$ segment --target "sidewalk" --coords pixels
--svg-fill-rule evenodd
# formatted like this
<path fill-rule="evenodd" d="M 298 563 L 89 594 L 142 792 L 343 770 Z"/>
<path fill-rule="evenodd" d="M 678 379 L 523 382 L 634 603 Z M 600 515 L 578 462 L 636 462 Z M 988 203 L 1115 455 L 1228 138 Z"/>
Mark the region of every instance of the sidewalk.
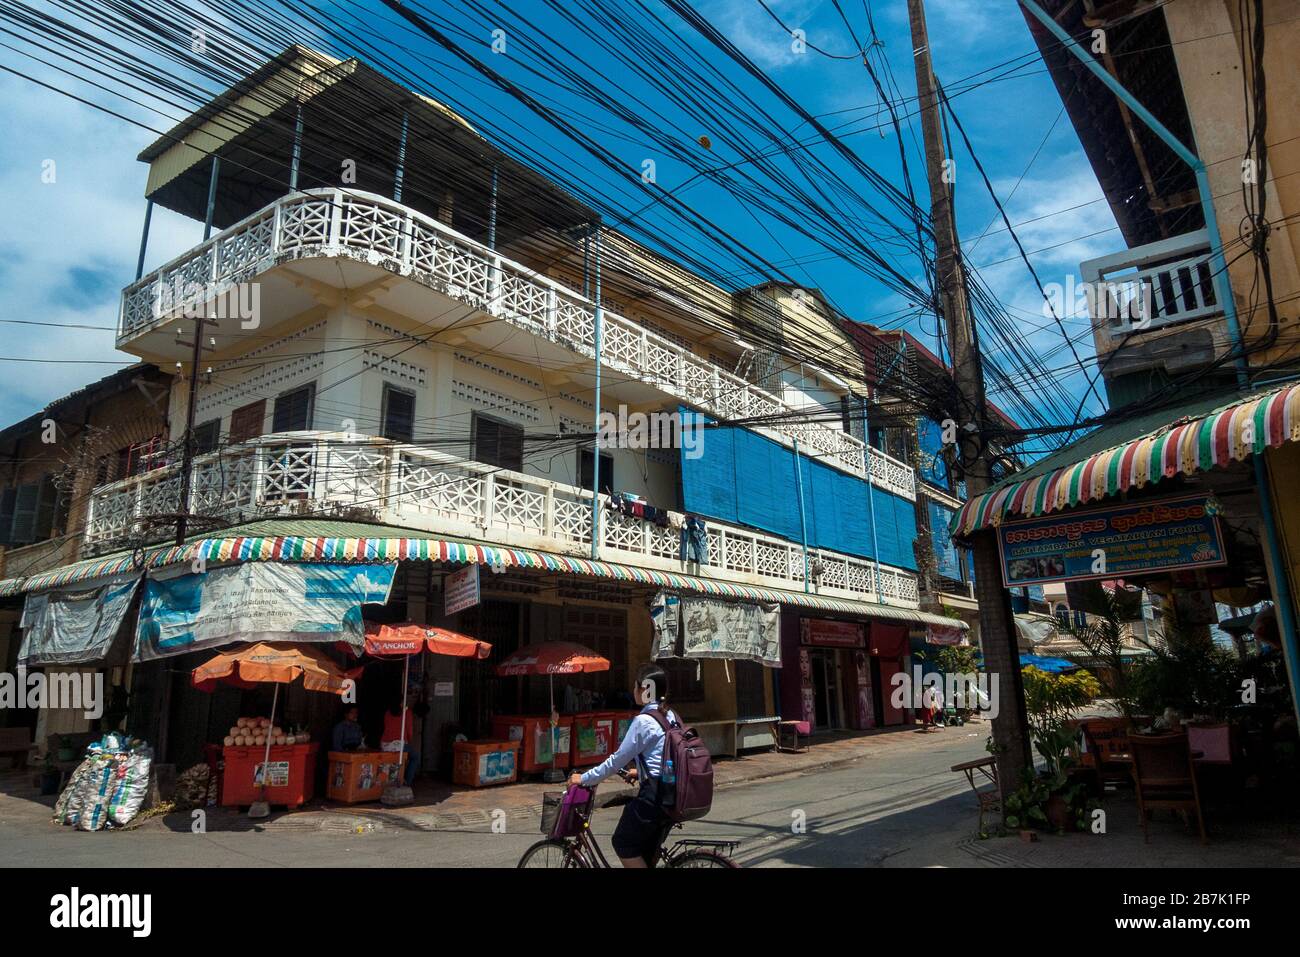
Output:
<path fill-rule="evenodd" d="M 375 803 L 349 806 L 316 799 L 296 811 L 275 810 L 268 819 L 252 820 L 238 808 L 208 807 L 205 824 L 208 831 L 306 831 L 319 830 L 361 832 L 385 829 L 424 831 L 483 829 L 503 814 L 510 820 L 540 818 L 543 793 L 563 789 L 563 785 L 532 781 L 481 789 L 468 788 L 426 778 L 415 787 L 415 803 L 395 809 Z M 725 789 L 765 779 L 804 773 L 915 747 L 943 737 L 943 733 L 928 735 L 911 726 L 858 732 L 838 732 L 819 735 L 800 753 L 766 751 L 748 754 L 738 759 L 723 758 L 715 764 L 715 789 Z M 48 819 L 55 799 L 39 797 L 31 784 L 31 773 L 0 771 L 0 824 Z M 140 818 L 126 829 L 191 830 L 191 811 Z M 632 791 L 632 787 L 615 777 L 601 785 L 598 797 L 600 806 Z M 988 723 L 972 723 L 965 731 L 986 729 Z"/>

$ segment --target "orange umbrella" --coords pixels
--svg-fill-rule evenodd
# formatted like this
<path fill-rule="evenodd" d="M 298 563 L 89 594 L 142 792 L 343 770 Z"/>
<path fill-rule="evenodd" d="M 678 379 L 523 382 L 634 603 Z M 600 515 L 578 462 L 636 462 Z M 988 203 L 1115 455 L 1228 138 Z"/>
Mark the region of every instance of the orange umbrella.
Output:
<path fill-rule="evenodd" d="M 485 659 L 491 654 L 491 644 L 445 629 L 414 623 L 394 625 L 366 622 L 364 653 L 380 656 L 405 656 L 405 662 L 402 686 L 403 699 L 399 741 L 401 749 L 405 751 L 406 703 L 409 678 L 409 656 L 426 649 L 433 653 L 456 657 Z"/>
<path fill-rule="evenodd" d="M 310 645 L 258 642 L 227 652 L 223 652 L 193 671 L 192 682 L 197 689 L 213 692 L 218 684 L 224 683 L 247 689 L 262 681 L 275 683 L 270 720 L 274 722 L 280 684 L 288 684 L 302 676 L 304 689 L 342 695 L 352 686 L 351 675 L 343 671 L 317 647 Z M 270 812 L 265 800 L 259 800 L 250 808 L 249 816 L 255 818 L 266 817 Z M 269 763 L 271 736 L 267 735 L 263 760 L 264 769 Z M 262 788 L 265 795 L 269 774 L 264 773 Z"/>
<path fill-rule="evenodd" d="M 259 642 L 219 654 L 193 671 L 192 684 L 202 691 L 213 691 L 219 683 L 224 683 L 247 689 L 261 682 L 290 683 L 301 676 L 305 690 L 327 692 L 342 695 L 349 686 L 349 674 L 343 671 L 318 648 L 310 645 Z"/>
<path fill-rule="evenodd" d="M 545 781 L 558 780 L 555 764 L 555 717 L 553 680 L 554 674 L 572 674 L 610 670 L 610 661 L 587 647 L 574 642 L 554 641 L 523 646 L 507 657 L 495 670 L 499 676 L 548 675 L 551 721 L 552 747 L 552 768 L 546 772 Z"/>
<path fill-rule="evenodd" d="M 555 641 L 523 646 L 508 656 L 496 669 L 498 676 L 547 675 L 605 671 L 610 669 L 610 661 L 585 646 L 573 642 Z"/>
<path fill-rule="evenodd" d="M 395 625 L 367 622 L 365 626 L 365 641 L 364 650 L 367 654 L 385 656 L 410 655 L 426 649 L 432 653 L 455 657 L 486 659 L 491 653 L 491 644 L 450 630 L 416 623 L 407 623 Z"/>

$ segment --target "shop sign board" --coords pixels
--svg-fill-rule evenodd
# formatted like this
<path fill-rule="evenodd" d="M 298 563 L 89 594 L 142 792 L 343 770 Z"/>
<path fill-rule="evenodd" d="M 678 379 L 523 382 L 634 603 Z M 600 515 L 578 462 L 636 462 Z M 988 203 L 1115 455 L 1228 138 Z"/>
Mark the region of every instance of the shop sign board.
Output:
<path fill-rule="evenodd" d="M 1216 510 L 1204 495 L 1194 495 L 1053 515 L 1001 524 L 997 531 L 1005 586 L 1014 587 L 1043 582 L 1122 578 L 1162 572 L 1218 566 L 1227 563 Z"/>
<path fill-rule="evenodd" d="M 446 576 L 444 593 L 445 601 L 445 614 L 450 615 L 480 604 L 480 565 L 471 564 Z"/>
<path fill-rule="evenodd" d="M 865 625 L 860 622 L 846 622 L 826 619 L 800 618 L 800 640 L 803 645 L 862 648 L 866 646 L 865 635 Z"/>

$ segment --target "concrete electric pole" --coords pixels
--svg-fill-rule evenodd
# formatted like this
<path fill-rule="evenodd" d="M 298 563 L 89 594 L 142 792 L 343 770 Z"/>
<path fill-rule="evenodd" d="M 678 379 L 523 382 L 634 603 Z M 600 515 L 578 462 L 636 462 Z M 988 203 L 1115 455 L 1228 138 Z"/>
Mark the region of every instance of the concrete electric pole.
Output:
<path fill-rule="evenodd" d="M 923 0 L 908 0 L 909 13 L 935 243 L 937 291 L 952 364 L 957 406 L 954 417 L 956 450 L 970 499 L 990 487 L 993 452 L 988 443 L 987 410 L 981 364 L 954 215 L 951 186 L 956 182 L 956 162 L 947 156 L 924 10 Z M 993 532 L 981 531 L 973 539 L 976 597 L 979 603 L 980 641 L 986 671 L 997 679 L 993 732 L 1000 788 L 1007 795 L 1018 786 L 1023 769 L 1032 765 L 1019 664 L 1017 635 L 1009 593 L 1002 585 L 1000 560 Z"/>

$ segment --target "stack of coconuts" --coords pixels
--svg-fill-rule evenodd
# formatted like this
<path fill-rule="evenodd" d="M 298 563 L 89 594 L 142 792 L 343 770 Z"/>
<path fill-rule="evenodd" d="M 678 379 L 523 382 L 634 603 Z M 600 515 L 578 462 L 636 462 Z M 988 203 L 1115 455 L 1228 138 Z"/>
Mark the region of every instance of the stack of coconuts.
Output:
<path fill-rule="evenodd" d="M 306 732 L 290 733 L 279 727 L 272 725 L 270 719 L 262 717 L 237 718 L 236 725 L 230 728 L 228 735 L 222 740 L 225 747 L 264 747 L 269 740 L 272 746 L 289 745 L 310 742 L 310 734 Z"/>

